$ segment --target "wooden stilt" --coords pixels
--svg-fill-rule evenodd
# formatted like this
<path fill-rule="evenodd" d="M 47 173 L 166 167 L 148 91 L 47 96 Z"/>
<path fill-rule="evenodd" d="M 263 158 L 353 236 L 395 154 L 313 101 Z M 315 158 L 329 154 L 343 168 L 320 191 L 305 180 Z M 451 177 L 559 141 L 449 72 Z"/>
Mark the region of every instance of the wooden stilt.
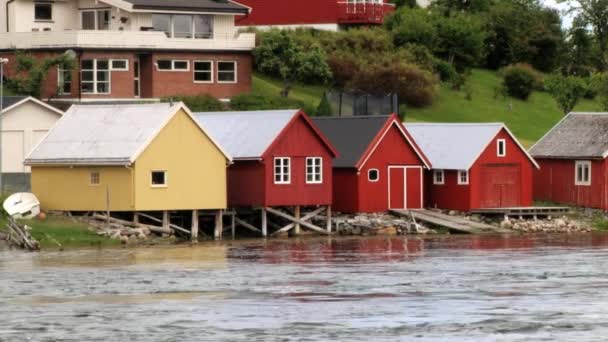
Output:
<path fill-rule="evenodd" d="M 193 210 L 192 213 L 192 219 L 191 234 L 191 238 L 192 242 L 197 243 L 198 241 L 199 221 L 198 210 Z"/>
<path fill-rule="evenodd" d="M 169 211 L 163 211 L 162 226 L 163 228 L 168 229 L 170 228 L 170 224 Z"/>
<path fill-rule="evenodd" d="M 255 227 L 247 222 L 242 220 L 237 217 L 235 217 L 235 222 L 239 225 L 244 227 L 252 231 L 259 233 L 261 233 L 261 230 Z"/>
<path fill-rule="evenodd" d="M 220 240 L 222 239 L 223 231 L 222 212 L 222 210 L 217 210 L 215 216 L 215 225 L 214 236 L 215 240 Z"/>
<path fill-rule="evenodd" d="M 301 218 L 302 221 L 307 221 L 323 212 L 326 208 L 320 207 L 309 213 L 308 213 Z M 280 228 L 276 231 L 271 234 L 273 235 L 277 235 L 281 233 L 286 232 L 290 230 L 295 227 L 295 223 L 292 222 L 285 226 Z"/>
<path fill-rule="evenodd" d="M 139 224 L 139 215 L 136 211 L 133 216 L 133 222 L 135 225 Z"/>
<path fill-rule="evenodd" d="M 327 230 L 324 228 L 319 227 L 312 224 L 301 219 L 297 219 L 296 217 L 286 214 L 278 210 L 274 209 L 270 207 L 267 207 L 266 210 L 270 213 L 274 215 L 278 216 L 299 224 L 310 229 L 318 232 L 322 234 L 328 234 Z"/>
<path fill-rule="evenodd" d="M 235 237 L 236 219 L 236 213 L 234 212 L 232 212 L 231 217 L 231 232 L 232 238 L 234 241 Z"/>
<path fill-rule="evenodd" d="M 262 235 L 263 237 L 267 237 L 267 230 L 268 224 L 267 217 L 267 213 L 266 209 L 262 208 L 261 211 L 261 217 Z"/>
<path fill-rule="evenodd" d="M 327 231 L 328 233 L 332 233 L 332 210 L 331 205 L 328 205 L 326 211 L 327 224 L 326 225 Z"/>
<path fill-rule="evenodd" d="M 295 220 L 300 220 L 301 216 L 301 209 L 299 205 L 297 207 L 296 205 L 294 212 L 294 217 L 297 219 Z M 294 234 L 296 235 L 300 235 L 301 233 L 301 227 L 300 223 L 296 221 L 295 224 Z"/>

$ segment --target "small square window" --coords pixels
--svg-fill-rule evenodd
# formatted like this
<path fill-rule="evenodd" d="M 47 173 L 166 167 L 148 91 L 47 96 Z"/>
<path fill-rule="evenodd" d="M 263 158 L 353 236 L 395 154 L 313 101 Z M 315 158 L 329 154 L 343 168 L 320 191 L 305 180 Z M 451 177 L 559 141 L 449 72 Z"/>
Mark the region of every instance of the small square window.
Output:
<path fill-rule="evenodd" d="M 194 61 L 194 83 L 213 83 L 213 61 Z"/>
<path fill-rule="evenodd" d="M 189 70 L 189 62 L 187 61 L 179 61 L 175 60 L 177 61 L 173 61 L 173 70 L 185 71 Z"/>
<path fill-rule="evenodd" d="M 435 170 L 433 173 L 433 184 L 438 185 L 442 185 L 445 183 L 444 174 L 444 170 Z"/>
<path fill-rule="evenodd" d="M 35 20 L 45 21 L 49 21 L 52 20 L 52 4 L 50 3 L 36 3 L 34 4 L 35 8 L 34 7 L 35 15 Z"/>
<path fill-rule="evenodd" d="M 89 184 L 92 185 L 99 185 L 100 183 L 100 173 L 97 171 L 92 171 L 90 174 Z"/>
<path fill-rule="evenodd" d="M 165 171 L 152 171 L 151 174 L 151 183 L 152 187 L 166 187 L 167 185 L 167 172 Z"/>
<path fill-rule="evenodd" d="M 584 186 L 591 186 L 591 161 L 575 161 L 575 185 Z"/>
<path fill-rule="evenodd" d="M 322 158 L 318 157 L 310 157 L 306 159 L 306 184 L 318 184 L 322 183 Z"/>
<path fill-rule="evenodd" d="M 114 71 L 128 71 L 129 69 L 129 64 L 127 59 L 115 59 L 111 60 L 111 70 Z"/>
<path fill-rule="evenodd" d="M 170 60 L 158 60 L 156 63 L 158 71 L 159 70 L 172 70 L 172 61 Z"/>
<path fill-rule="evenodd" d="M 504 139 L 498 139 L 497 142 L 497 156 L 500 157 L 505 157 L 506 155 L 506 140 Z"/>
<path fill-rule="evenodd" d="M 378 182 L 379 180 L 379 170 L 377 169 L 372 169 L 368 170 L 368 181 L 373 182 Z"/>
<path fill-rule="evenodd" d="M 278 157 L 274 159 L 274 184 L 290 184 L 290 158 L 286 157 Z"/>
<path fill-rule="evenodd" d="M 468 171 L 464 170 L 460 170 L 459 172 L 458 170 L 458 185 L 468 185 L 469 183 L 469 176 Z"/>
<path fill-rule="evenodd" d="M 218 70 L 217 71 L 218 75 L 217 77 L 218 83 L 237 83 L 236 72 L 236 62 L 232 61 L 228 62 L 226 61 L 222 61 L 217 63 Z"/>

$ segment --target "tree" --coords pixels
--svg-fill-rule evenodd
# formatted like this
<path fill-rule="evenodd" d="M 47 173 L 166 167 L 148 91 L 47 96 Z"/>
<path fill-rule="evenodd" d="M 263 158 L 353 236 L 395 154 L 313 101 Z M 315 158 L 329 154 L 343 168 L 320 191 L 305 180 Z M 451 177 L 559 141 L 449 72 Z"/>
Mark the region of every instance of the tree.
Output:
<path fill-rule="evenodd" d="M 556 101 L 559 107 L 565 115 L 571 112 L 576 105 L 586 92 L 586 87 L 585 83 L 581 78 L 574 76 L 564 76 L 560 74 L 553 74 L 545 79 L 545 87 L 546 89 Z"/>
<path fill-rule="evenodd" d="M 483 56 L 484 52 L 484 45 L 485 33 L 480 20 L 475 16 L 464 14 L 457 14 L 451 17 L 442 19 L 437 22 L 437 28 L 439 40 L 437 51 L 442 56 L 451 64 L 462 67 L 466 67 L 475 66 Z"/>
<path fill-rule="evenodd" d="M 42 85 L 47 76 L 49 71 L 52 67 L 59 66 L 65 70 L 73 70 L 75 61 L 71 56 L 64 54 L 39 60 L 36 59 L 30 55 L 23 52 L 18 49 L 15 53 L 16 75 L 7 80 L 7 87 L 17 94 L 27 95 L 40 98 L 42 89 Z"/>
<path fill-rule="evenodd" d="M 576 13 L 578 20 L 583 24 L 592 27 L 595 38 L 598 44 L 600 55 L 600 69 L 605 71 L 608 66 L 608 0 L 559 0 L 559 2 L 565 2 L 570 4 L 570 13 Z"/>
<path fill-rule="evenodd" d="M 447 16 L 460 12 L 470 12 L 468 13 L 482 12 L 486 11 L 498 1 L 494 0 L 435 0 L 432 4 L 433 8 L 438 10 Z"/>
<path fill-rule="evenodd" d="M 407 44 L 417 44 L 425 46 L 431 50 L 435 49 L 438 43 L 437 27 L 432 16 L 428 11 L 421 9 L 401 8 L 393 16 L 388 19 L 387 24 L 387 28 L 392 31 L 394 44 L 398 46 L 403 46 Z"/>
<path fill-rule="evenodd" d="M 258 71 L 281 78 L 284 86 L 280 96 L 287 97 L 292 87 L 295 82 L 322 83 L 328 81 L 331 77 L 331 71 L 327 63 L 325 53 L 316 43 L 306 47 L 297 43 L 287 31 L 272 30 L 261 35 L 261 41 L 258 47 L 254 49 L 253 53 L 256 65 Z"/>
<path fill-rule="evenodd" d="M 413 8 L 418 6 L 416 0 L 393 0 L 392 3 L 394 3 L 396 8 L 407 7 Z"/>
<path fill-rule="evenodd" d="M 333 114 L 333 110 L 328 98 L 327 94 L 324 93 L 318 106 L 316 111 L 316 115 L 319 116 L 332 116 Z"/>
<path fill-rule="evenodd" d="M 598 74 L 593 77 L 593 85 L 594 89 L 597 93 L 597 97 L 604 111 L 608 111 L 608 73 L 604 73 L 602 74 Z"/>
<path fill-rule="evenodd" d="M 593 39 L 587 28 L 582 25 L 575 20 L 573 27 L 568 32 L 566 43 L 564 46 L 564 56 L 561 64 L 562 72 L 568 75 L 588 76 L 592 73 L 594 62 Z"/>

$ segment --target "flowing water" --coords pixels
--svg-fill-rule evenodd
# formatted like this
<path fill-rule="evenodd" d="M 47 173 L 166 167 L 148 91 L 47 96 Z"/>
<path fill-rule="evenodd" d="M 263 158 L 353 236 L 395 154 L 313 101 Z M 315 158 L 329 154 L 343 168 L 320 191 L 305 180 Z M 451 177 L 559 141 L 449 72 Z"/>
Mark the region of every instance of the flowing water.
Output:
<path fill-rule="evenodd" d="M 212 243 L 192 247 L 86 250 L 32 254 L 5 250 L 0 253 L 0 341 L 408 341 L 603 341 L 608 335 L 608 234 L 514 237 L 447 236 L 425 239 L 400 237 L 349 239 L 305 239 Z"/>

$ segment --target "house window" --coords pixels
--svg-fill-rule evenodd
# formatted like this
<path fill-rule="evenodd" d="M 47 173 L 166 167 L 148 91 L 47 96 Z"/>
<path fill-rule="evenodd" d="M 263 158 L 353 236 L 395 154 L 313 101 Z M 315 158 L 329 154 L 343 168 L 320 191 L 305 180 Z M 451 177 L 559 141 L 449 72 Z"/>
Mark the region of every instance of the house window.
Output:
<path fill-rule="evenodd" d="M 58 67 L 57 72 L 57 79 L 58 95 L 70 95 L 71 93 L 72 79 L 72 75 L 71 70 L 68 70 Z"/>
<path fill-rule="evenodd" d="M 290 170 L 291 166 L 289 157 L 278 157 L 274 159 L 274 184 L 290 184 Z"/>
<path fill-rule="evenodd" d="M 322 157 L 307 157 L 306 160 L 306 184 L 318 184 L 322 183 Z"/>
<path fill-rule="evenodd" d="M 115 59 L 111 60 L 111 70 L 114 71 L 128 71 L 129 69 L 129 63 L 127 59 Z"/>
<path fill-rule="evenodd" d="M 194 69 L 194 83 L 213 83 L 213 61 L 193 61 Z"/>
<path fill-rule="evenodd" d="M 93 186 L 101 184 L 100 183 L 100 175 L 99 171 L 93 171 L 90 173 L 89 184 Z"/>
<path fill-rule="evenodd" d="M 218 69 L 217 74 L 218 72 L 217 80 L 218 78 L 218 83 L 237 83 L 236 72 L 237 66 L 235 61 L 219 61 L 218 64 Z"/>
<path fill-rule="evenodd" d="M 506 155 L 506 140 L 504 139 L 498 139 L 497 142 L 497 156 L 500 157 L 505 157 Z"/>
<path fill-rule="evenodd" d="M 445 183 L 444 174 L 444 170 L 437 170 L 433 171 L 433 184 L 438 185 L 442 185 Z"/>
<path fill-rule="evenodd" d="M 575 161 L 575 185 L 587 186 L 591 185 L 591 161 Z"/>
<path fill-rule="evenodd" d="M 379 180 L 379 170 L 377 169 L 372 169 L 368 170 L 368 181 L 373 182 L 378 182 Z"/>
<path fill-rule="evenodd" d="M 52 20 L 52 4 L 50 3 L 35 3 L 34 5 L 35 19 L 37 21 L 48 21 Z"/>
<path fill-rule="evenodd" d="M 189 71 L 189 61 L 185 60 L 159 60 L 156 62 L 157 70 L 160 71 Z"/>
<path fill-rule="evenodd" d="M 80 12 L 81 24 L 81 29 L 86 30 L 110 30 L 110 25 L 111 13 L 109 9 L 101 9 L 97 10 L 84 10 Z"/>
<path fill-rule="evenodd" d="M 468 185 L 469 183 L 469 176 L 468 171 L 464 170 L 460 170 L 459 172 L 458 170 L 458 184 L 461 185 Z"/>
<path fill-rule="evenodd" d="M 164 32 L 168 38 L 197 39 L 206 39 L 213 38 L 213 15 L 184 15 L 154 14 L 152 17 L 152 25 L 155 31 Z"/>
<path fill-rule="evenodd" d="M 110 65 L 109 60 L 95 59 L 91 59 L 89 60 L 82 60 L 81 65 L 81 87 L 82 93 L 89 94 L 110 94 Z"/>
<path fill-rule="evenodd" d="M 151 172 L 151 186 L 154 187 L 166 187 L 167 185 L 167 171 L 161 170 L 156 170 Z"/>

